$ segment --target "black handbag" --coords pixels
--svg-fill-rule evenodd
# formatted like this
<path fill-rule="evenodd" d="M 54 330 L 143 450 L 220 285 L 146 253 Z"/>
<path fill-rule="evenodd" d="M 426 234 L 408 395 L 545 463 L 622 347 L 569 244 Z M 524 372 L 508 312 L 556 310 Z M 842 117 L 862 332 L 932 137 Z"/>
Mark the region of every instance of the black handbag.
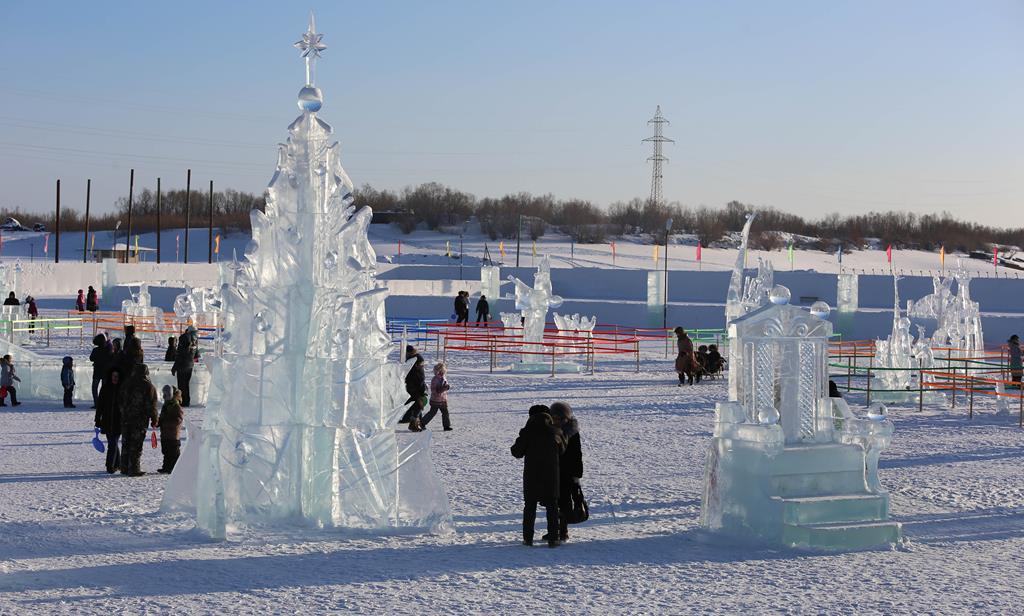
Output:
<path fill-rule="evenodd" d="M 570 493 L 572 507 L 567 517 L 566 523 L 571 524 L 578 524 L 589 520 L 589 506 L 584 496 L 581 486 L 577 483 Z"/>

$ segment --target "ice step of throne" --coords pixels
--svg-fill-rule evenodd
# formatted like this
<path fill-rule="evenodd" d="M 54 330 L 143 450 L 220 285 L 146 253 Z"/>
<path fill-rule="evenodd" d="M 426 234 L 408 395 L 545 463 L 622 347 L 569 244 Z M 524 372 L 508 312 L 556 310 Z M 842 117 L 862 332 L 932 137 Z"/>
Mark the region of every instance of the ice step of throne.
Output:
<path fill-rule="evenodd" d="M 897 542 L 900 536 L 900 525 L 888 519 L 889 494 L 868 492 L 865 483 L 862 451 L 857 446 L 832 444 L 785 447 L 776 458 L 772 469 L 770 485 L 775 494 L 769 497 L 781 508 L 783 544 L 801 547 L 828 549 L 840 548 L 849 549 L 868 548 Z M 811 473 L 799 469 L 815 469 Z"/>

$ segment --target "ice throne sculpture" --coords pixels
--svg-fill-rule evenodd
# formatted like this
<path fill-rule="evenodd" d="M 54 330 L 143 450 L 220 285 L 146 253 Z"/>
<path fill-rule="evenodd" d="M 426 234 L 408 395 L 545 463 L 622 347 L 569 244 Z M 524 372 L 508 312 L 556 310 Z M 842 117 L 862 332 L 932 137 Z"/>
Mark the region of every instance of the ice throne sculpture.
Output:
<path fill-rule="evenodd" d="M 733 269 L 727 294 L 725 315 L 727 325 L 733 320 L 767 303 L 767 295 L 773 285 L 774 271 L 770 262 L 759 258 L 757 275 L 754 277 L 746 276 L 745 272 L 749 235 L 755 214 L 749 214 L 741 233 L 741 240 L 736 262 Z"/>
<path fill-rule="evenodd" d="M 776 285 L 770 295 L 771 303 L 734 320 L 729 326 L 731 366 L 729 373 L 729 400 L 716 405 L 714 432 L 706 461 L 701 523 L 705 528 L 759 542 L 794 547 L 837 549 L 855 549 L 887 545 L 900 540 L 901 525 L 888 519 L 888 495 L 877 479 L 878 454 L 890 443 L 893 427 L 879 404 L 865 417 L 856 417 L 843 400 L 827 398 L 829 310 L 825 302 L 817 302 L 809 312 L 789 304 L 789 289 Z"/>
<path fill-rule="evenodd" d="M 355 209 L 351 182 L 340 164 L 338 144 L 328 142 L 333 129 L 317 115 L 324 99 L 312 79 L 313 61 L 325 47 L 311 19 L 309 29 L 297 44 L 306 60 L 306 84 L 299 93 L 300 116 L 289 126 L 290 138 L 280 147 L 277 169 L 269 185 L 265 212 L 252 211 L 253 236 L 242 263 L 234 264 L 235 280 L 223 291 L 223 357 L 210 362 L 213 373 L 210 401 L 201 431 L 193 436 L 169 482 L 162 509 L 194 509 L 198 527 L 217 539 L 225 537 L 227 527 L 236 523 L 296 525 L 369 529 L 410 528 L 444 531 L 451 522 L 447 498 L 430 458 L 430 433 L 396 435 L 395 424 L 405 408 L 404 375 L 412 366 L 387 361 L 392 341 L 386 330 L 384 302 L 388 290 L 375 284 L 375 254 L 367 238 L 371 208 Z"/>

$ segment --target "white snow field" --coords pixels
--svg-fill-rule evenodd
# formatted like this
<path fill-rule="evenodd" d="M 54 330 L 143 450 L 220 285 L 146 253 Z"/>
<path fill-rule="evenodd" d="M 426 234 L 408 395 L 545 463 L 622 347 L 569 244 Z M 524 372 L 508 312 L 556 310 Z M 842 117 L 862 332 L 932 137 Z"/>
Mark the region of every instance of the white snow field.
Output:
<path fill-rule="evenodd" d="M 454 432 L 442 432 L 439 418 L 432 423 L 434 460 L 450 497 L 456 529 L 453 535 L 375 535 L 311 529 L 241 529 L 221 544 L 202 538 L 187 515 L 157 513 L 166 477 L 154 474 L 135 479 L 104 473 L 102 456 L 92 448 L 92 410 L 32 401 L 0 413 L 0 612 L 7 614 L 216 613 L 520 614 L 529 613 L 663 614 L 705 613 L 941 614 L 1019 613 L 1024 591 L 1024 487 L 1021 483 L 1024 436 L 1015 416 L 999 416 L 980 402 L 971 421 L 963 408 L 892 408 L 896 431 L 891 449 L 883 453 L 880 476 L 891 493 L 891 516 L 904 524 L 906 543 L 891 550 L 831 554 L 771 549 L 726 543 L 698 529 L 704 456 L 709 441 L 714 402 L 727 394 L 724 379 L 678 389 L 668 359 L 650 354 L 637 374 L 631 361 L 600 361 L 597 374 L 546 376 L 487 372 L 485 359 L 450 354 Z M 569 400 L 581 421 L 585 469 L 584 488 L 591 502 L 591 521 L 571 528 L 571 541 L 558 549 L 520 546 L 521 463 L 508 452 L 530 404 Z M 160 464 L 159 450 L 146 448 L 142 467 L 152 473 Z"/>

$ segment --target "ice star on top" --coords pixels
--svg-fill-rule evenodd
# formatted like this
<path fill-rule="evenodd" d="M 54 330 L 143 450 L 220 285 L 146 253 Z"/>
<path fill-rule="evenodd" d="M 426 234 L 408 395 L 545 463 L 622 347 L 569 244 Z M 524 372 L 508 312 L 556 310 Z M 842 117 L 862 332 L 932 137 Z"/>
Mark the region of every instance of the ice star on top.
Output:
<path fill-rule="evenodd" d="M 294 43 L 294 47 L 301 50 L 301 57 L 308 60 L 312 58 L 320 58 L 320 52 L 328 48 L 322 42 L 323 34 L 315 32 L 315 22 L 311 13 L 308 30 L 302 35 L 302 39 Z"/>

